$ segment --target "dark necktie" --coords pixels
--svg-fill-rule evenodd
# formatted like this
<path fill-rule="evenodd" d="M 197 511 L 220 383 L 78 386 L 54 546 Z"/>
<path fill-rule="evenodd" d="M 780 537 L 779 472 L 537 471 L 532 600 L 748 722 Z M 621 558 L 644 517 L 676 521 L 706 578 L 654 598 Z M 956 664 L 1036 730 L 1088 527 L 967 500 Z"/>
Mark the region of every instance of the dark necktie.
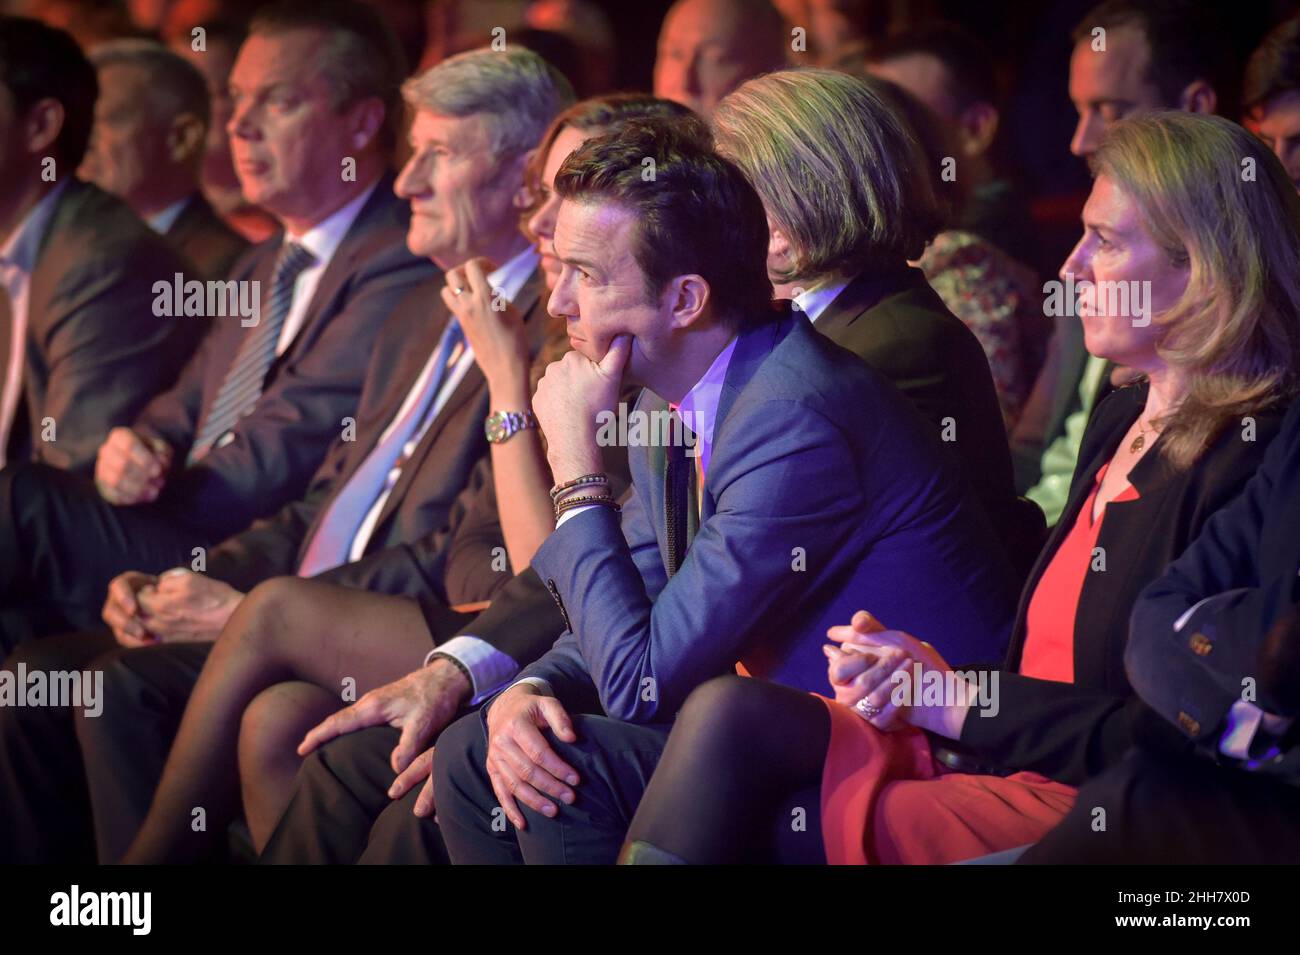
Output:
<path fill-rule="evenodd" d="M 670 436 L 664 473 L 664 494 L 666 527 L 667 573 L 670 578 L 681 568 L 696 522 L 692 502 L 695 480 L 695 457 L 687 453 L 685 427 L 677 411 L 672 411 L 670 418 Z"/>
<path fill-rule="evenodd" d="M 317 260 L 304 246 L 289 242 L 280 251 L 272 273 L 270 304 L 264 315 L 240 347 L 212 404 L 208 410 L 187 459 L 187 464 L 191 464 L 205 456 L 212 448 L 240 419 L 251 411 L 261 395 L 267 373 L 274 360 L 281 332 L 293 302 L 294 285 L 299 274 Z"/>

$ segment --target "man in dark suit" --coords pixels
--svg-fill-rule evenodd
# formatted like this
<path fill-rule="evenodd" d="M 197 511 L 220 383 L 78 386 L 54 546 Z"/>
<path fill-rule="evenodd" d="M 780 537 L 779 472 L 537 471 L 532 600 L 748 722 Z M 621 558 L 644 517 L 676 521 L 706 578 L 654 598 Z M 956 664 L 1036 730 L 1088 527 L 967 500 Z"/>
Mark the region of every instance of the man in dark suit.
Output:
<path fill-rule="evenodd" d="M 129 421 L 155 392 L 171 383 L 207 327 L 203 320 L 160 318 L 153 309 L 154 283 L 185 269 L 184 261 L 117 200 L 73 177 L 86 148 L 97 89 L 93 70 L 69 35 L 26 18 L 0 17 L 0 280 L 0 464 L 34 460 L 71 471 L 88 472 L 100 441 L 111 427 Z"/>
<path fill-rule="evenodd" d="M 1201 534 L 1163 576 L 1147 587 L 1135 604 L 1125 659 L 1127 674 L 1136 692 L 1164 720 L 1145 734 L 1125 762 L 1082 787 L 1075 810 L 1022 858 L 1026 862 L 1271 864 L 1300 862 L 1300 809 L 1294 785 L 1300 780 L 1300 742 L 1296 730 L 1300 699 L 1300 550 L 1294 530 L 1300 526 L 1300 406 L 1293 406 L 1256 473 L 1236 501 L 1213 516 Z M 1103 831 L 1090 824 L 1097 806 L 1105 808 L 1107 824 Z"/>
<path fill-rule="evenodd" d="M 104 614 L 116 634 L 92 633 L 33 642 L 6 665 L 48 669 L 51 655 L 105 672 L 106 699 L 114 699 L 103 715 L 83 722 L 85 773 L 96 788 L 96 806 L 112 807 L 97 827 L 101 859 L 117 860 L 143 819 L 189 693 L 216 636 L 250 588 L 275 575 L 321 576 L 336 584 L 411 596 L 440 585 L 448 555 L 445 528 L 454 503 L 486 451 L 487 383 L 440 295 L 441 280 L 417 287 L 396 307 L 372 349 L 355 418 L 337 438 L 301 498 L 210 549 L 202 572 L 124 573 L 112 583 Z M 506 53 L 483 51 L 448 60 L 407 84 L 405 92 L 417 115 L 410 131 L 414 151 L 395 188 L 413 207 L 407 246 L 447 270 L 474 256 L 504 263 L 487 277 L 491 289 L 522 312 L 536 351 L 545 325 L 537 256 L 519 227 L 526 159 L 552 117 L 572 99 L 565 79 L 537 56 L 520 48 Z M 73 713 L 63 709 L 0 719 L 0 747 L 23 765 L 0 781 L 30 820 L 0 833 L 0 853 L 24 858 L 84 850 L 86 816 L 57 832 L 51 824 L 30 821 L 42 811 L 30 796 L 52 785 L 78 790 L 82 754 L 71 745 Z M 458 581 L 457 602 L 489 597 L 504 575 L 486 559 Z M 29 767 L 21 757 L 35 738 L 44 753 L 71 751 L 72 758 Z M 515 103 L 514 111 L 499 115 L 500 102 Z"/>
<path fill-rule="evenodd" d="M 78 175 L 122 199 L 155 231 L 165 236 L 196 270 L 189 278 L 224 279 L 249 244 L 218 217 L 199 190 L 199 178 L 211 114 L 207 86 L 201 74 L 186 60 L 162 46 L 145 40 L 118 40 L 98 46 L 91 55 L 100 89 L 89 148 Z"/>
<path fill-rule="evenodd" d="M 39 465 L 12 467 L 0 474 L 0 642 L 8 648 L 27 636 L 96 624 L 109 580 L 129 569 L 154 573 L 176 564 L 202 567 L 202 550 L 300 496 L 331 443 L 354 414 L 371 345 L 396 302 L 437 270 L 405 247 L 410 210 L 392 191 L 392 176 L 385 173 L 399 106 L 384 77 L 392 72 L 389 34 L 375 13 L 357 22 L 255 28 L 235 71 L 234 88 L 248 91 L 230 124 L 246 189 L 282 220 L 287 234 L 259 245 L 236 266 L 219 301 L 204 295 L 201 310 L 215 303 L 223 313 L 175 383 L 118 427 L 98 432 L 95 483 Z M 370 58 L 375 87 L 341 113 L 334 108 L 332 85 L 303 54 L 322 33 L 350 36 Z M 256 97 L 272 82 L 299 90 L 311 102 L 309 127 L 287 123 L 265 109 Z M 176 265 L 152 301 L 169 312 L 184 311 L 175 282 Z M 162 320 L 184 328 L 198 319 L 174 317 Z M 355 164 L 355 178 L 337 174 L 344 163 Z M 304 136 L 315 144 L 310 152 L 299 148 Z"/>
<path fill-rule="evenodd" d="M 1013 597 L 1010 571 L 981 536 L 989 531 L 963 482 L 914 411 L 882 377 L 814 332 L 801 316 L 771 310 L 762 266 L 768 237 L 761 203 L 737 168 L 668 126 L 645 126 L 589 141 L 568 159 L 555 181 L 562 203 L 554 248 L 564 267 L 549 307 L 567 321 L 575 351 L 550 367 L 534 399 L 557 488 L 558 525 L 532 562 L 571 630 L 516 683 L 487 705 L 494 751 L 487 755 L 495 785 L 539 811 L 517 835 L 526 857 L 551 860 L 559 839 L 582 841 L 569 860 L 613 859 L 624 831 L 615 820 L 599 823 L 589 810 L 609 808 L 611 787 L 634 797 L 665 738 L 671 717 L 695 685 L 742 662 L 754 674 L 812 689 L 825 681 L 820 646 L 826 627 L 864 600 L 901 619 L 929 618 L 935 632 L 972 634 L 971 618 L 1004 637 Z M 454 860 L 519 859 L 513 831 L 501 842 L 489 834 L 495 798 L 482 768 L 487 741 L 479 714 L 471 714 L 441 735 L 434 757 L 440 815 Z M 635 420 L 669 422 L 659 437 L 627 431 L 634 488 L 620 519 L 603 479 L 596 427 L 614 405 L 625 368 L 632 380 L 646 384 Z M 368 858 L 443 858 L 433 826 L 411 816 L 405 799 L 384 812 Z M 551 824 L 523 775 L 558 797 L 537 771 L 588 758 L 618 775 L 584 774 L 579 807 Z M 272 860 L 292 858 L 299 845 L 296 807 L 320 803 L 301 787 L 266 855 Z M 501 770 L 499 739 L 516 755 L 536 753 L 534 769 Z M 995 650 L 977 639 L 953 652 L 978 659 Z M 927 582 L 912 590 L 885 583 L 894 574 Z M 523 825 L 513 800 L 503 797 L 506 814 Z M 935 598 L 963 594 L 961 611 Z M 656 170 L 652 182 L 641 178 L 647 156 Z M 301 779 L 308 790 L 322 778 L 310 770 Z M 646 759 L 611 756 L 631 747 Z M 557 736 L 548 740 L 537 729 L 549 724 Z M 487 828 L 473 822 L 477 812 L 487 812 Z M 342 786 L 372 784 L 349 775 Z M 579 742 L 566 729 L 572 711 Z"/>

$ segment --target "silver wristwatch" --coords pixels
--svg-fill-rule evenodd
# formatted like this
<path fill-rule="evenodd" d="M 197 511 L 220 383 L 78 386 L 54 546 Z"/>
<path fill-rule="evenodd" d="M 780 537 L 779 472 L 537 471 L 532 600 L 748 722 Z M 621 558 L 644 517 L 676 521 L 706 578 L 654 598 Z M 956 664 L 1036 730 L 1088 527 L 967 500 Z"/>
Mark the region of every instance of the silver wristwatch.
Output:
<path fill-rule="evenodd" d="M 485 419 L 485 434 L 488 442 L 494 444 L 501 444 L 525 428 L 538 428 L 538 423 L 532 411 L 526 410 L 522 412 L 500 411 L 494 412 Z"/>

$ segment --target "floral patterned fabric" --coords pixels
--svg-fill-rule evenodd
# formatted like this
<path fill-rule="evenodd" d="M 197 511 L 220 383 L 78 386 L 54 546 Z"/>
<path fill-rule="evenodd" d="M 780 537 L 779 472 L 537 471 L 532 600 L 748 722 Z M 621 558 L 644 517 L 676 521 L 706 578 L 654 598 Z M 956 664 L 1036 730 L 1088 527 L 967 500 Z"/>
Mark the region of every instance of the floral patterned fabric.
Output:
<path fill-rule="evenodd" d="M 946 305 L 978 338 L 988 359 L 1007 431 L 1011 431 L 1033 386 L 1035 372 L 1031 342 L 1043 322 L 1042 294 L 1032 270 L 974 233 L 952 230 L 938 234 L 917 263 Z"/>

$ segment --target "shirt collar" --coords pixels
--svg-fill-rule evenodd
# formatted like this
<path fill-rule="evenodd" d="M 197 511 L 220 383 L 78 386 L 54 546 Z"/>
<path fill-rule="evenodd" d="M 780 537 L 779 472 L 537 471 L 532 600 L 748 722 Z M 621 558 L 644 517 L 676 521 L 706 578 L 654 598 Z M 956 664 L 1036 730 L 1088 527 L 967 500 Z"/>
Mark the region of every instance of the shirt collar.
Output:
<path fill-rule="evenodd" d="M 524 250 L 485 277 L 490 288 L 498 292 L 508 301 L 513 302 L 518 296 L 523 286 L 536 269 L 540 258 L 535 246 L 529 245 Z"/>
<path fill-rule="evenodd" d="M 304 247 L 313 254 L 317 263 L 323 265 L 329 262 L 351 227 L 356 218 L 378 184 L 378 179 L 357 196 L 323 220 L 299 236 L 294 237 L 286 234 L 285 241 L 292 241 Z"/>
<path fill-rule="evenodd" d="M 730 362 L 738 341 L 738 336 L 734 336 L 719 354 L 705 373 L 675 408 L 688 428 L 695 434 L 698 447 L 697 455 L 701 470 L 707 473 L 713 441 L 720 396 Z"/>
<path fill-rule="evenodd" d="M 845 280 L 824 282 L 802 292 L 793 299 L 794 308 L 805 313 L 810 321 L 814 323 L 829 305 L 849 283 Z"/>
<path fill-rule="evenodd" d="M 29 273 L 34 269 L 44 237 L 59 200 L 67 185 L 67 179 L 57 185 L 31 208 L 23 220 L 0 249 L 0 262 Z"/>
<path fill-rule="evenodd" d="M 172 227 L 193 196 L 187 196 L 169 205 L 153 215 L 146 218 L 145 222 L 152 230 L 161 235 L 165 235 Z"/>

